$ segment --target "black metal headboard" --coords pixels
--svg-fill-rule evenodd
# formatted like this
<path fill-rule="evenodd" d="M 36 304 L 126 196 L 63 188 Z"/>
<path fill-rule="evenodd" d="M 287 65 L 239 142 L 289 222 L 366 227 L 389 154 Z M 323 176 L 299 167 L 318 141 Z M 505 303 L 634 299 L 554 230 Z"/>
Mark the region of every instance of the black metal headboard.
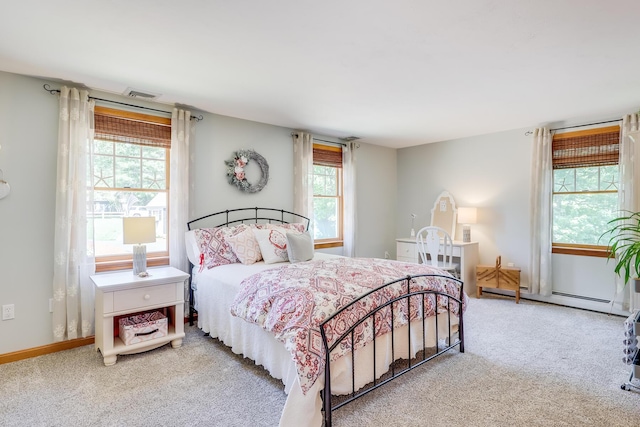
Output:
<path fill-rule="evenodd" d="M 187 224 L 188 229 L 208 227 L 230 226 L 243 223 L 282 223 L 303 222 L 306 230 L 309 227 L 310 219 L 304 216 L 288 211 L 282 209 L 251 207 L 253 208 L 243 208 L 226 210 L 214 213 L 189 221 Z"/>
<path fill-rule="evenodd" d="M 302 215 L 281 209 L 252 207 L 248 208 L 230 209 L 210 214 L 187 222 L 188 230 L 199 228 L 229 226 L 248 223 L 276 223 L 283 224 L 297 222 L 301 222 L 305 224 L 305 229 L 308 231 L 310 219 Z M 195 312 L 194 303 L 194 294 L 190 282 L 189 287 L 189 324 L 193 325 Z"/>

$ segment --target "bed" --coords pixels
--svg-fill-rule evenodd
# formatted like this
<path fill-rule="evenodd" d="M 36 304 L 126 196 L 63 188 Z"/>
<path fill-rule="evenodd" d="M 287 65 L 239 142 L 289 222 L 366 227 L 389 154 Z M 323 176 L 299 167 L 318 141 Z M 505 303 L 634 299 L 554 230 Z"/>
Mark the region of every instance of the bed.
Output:
<path fill-rule="evenodd" d="M 208 269 L 204 260 L 208 254 L 198 236 L 216 230 L 226 234 L 241 227 L 248 236 L 247 228 L 279 229 L 289 226 L 287 236 L 303 234 L 308 227 L 308 219 L 289 211 L 267 208 L 245 208 L 218 212 L 189 222 L 186 240 L 188 256 L 193 265 L 190 292 L 190 319 L 196 311 L 198 328 L 231 348 L 233 352 L 249 358 L 261 365 L 275 378 L 282 380 L 287 398 L 280 420 L 280 426 L 332 426 L 332 414 L 335 410 L 416 367 L 456 347 L 464 353 L 463 315 L 467 299 L 462 289 L 462 282 L 432 267 L 379 259 L 349 258 L 314 252 L 311 259 L 298 262 L 273 262 L 267 258 L 249 263 L 227 262 Z M 308 310 L 302 300 L 315 300 Z M 338 302 L 328 298 L 338 294 Z M 288 253 L 294 261 L 299 255 Z M 303 285 L 288 285 L 292 281 Z"/>

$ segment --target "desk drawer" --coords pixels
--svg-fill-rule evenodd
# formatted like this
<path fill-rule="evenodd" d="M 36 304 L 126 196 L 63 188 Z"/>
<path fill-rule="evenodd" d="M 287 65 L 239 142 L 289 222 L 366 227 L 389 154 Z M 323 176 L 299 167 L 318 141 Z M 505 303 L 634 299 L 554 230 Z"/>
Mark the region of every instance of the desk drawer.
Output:
<path fill-rule="evenodd" d="M 417 262 L 417 251 L 416 244 L 414 243 L 401 242 L 397 242 L 397 258 L 411 259 L 411 262 Z"/>
<path fill-rule="evenodd" d="M 169 284 L 152 286 L 119 291 L 115 291 L 113 297 L 113 308 L 114 312 L 135 309 L 143 309 L 144 307 L 176 302 L 176 286 L 173 282 Z"/>

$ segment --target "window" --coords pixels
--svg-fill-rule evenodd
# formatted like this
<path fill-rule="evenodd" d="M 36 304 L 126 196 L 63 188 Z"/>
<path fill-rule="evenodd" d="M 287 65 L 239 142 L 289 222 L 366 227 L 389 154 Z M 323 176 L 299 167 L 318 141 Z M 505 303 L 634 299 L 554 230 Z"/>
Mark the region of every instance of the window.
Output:
<path fill-rule="evenodd" d="M 554 135 L 552 144 L 553 158 L 553 228 L 552 232 L 553 252 L 595 256 L 607 256 L 606 243 L 599 240 L 603 232 L 608 229 L 607 222 L 617 216 L 618 206 L 619 143 L 620 131 L 618 126 L 608 127 Z"/>
<path fill-rule="evenodd" d="M 324 248 L 342 246 L 342 218 L 343 214 L 342 183 L 342 147 L 337 147 L 314 144 L 313 151 L 313 226 L 316 248 Z"/>
<path fill-rule="evenodd" d="M 128 216 L 153 216 L 156 221 L 156 242 L 147 244 L 148 262 L 150 266 L 168 264 L 168 217 L 169 157 L 171 138 L 171 122 L 169 118 L 165 118 L 100 107 L 95 107 L 95 135 L 93 145 L 93 171 L 91 180 L 94 210 L 93 231 L 97 271 L 103 271 L 112 269 L 131 268 L 132 246 L 123 244 L 122 231 L 122 218 Z"/>

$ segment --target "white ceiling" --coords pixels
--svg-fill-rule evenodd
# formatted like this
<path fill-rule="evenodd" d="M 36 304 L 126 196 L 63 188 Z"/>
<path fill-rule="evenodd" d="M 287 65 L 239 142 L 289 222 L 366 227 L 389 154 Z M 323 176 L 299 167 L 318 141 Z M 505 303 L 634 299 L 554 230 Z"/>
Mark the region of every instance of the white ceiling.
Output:
<path fill-rule="evenodd" d="M 358 136 L 365 142 L 393 147 L 403 147 L 561 121 L 610 118 L 613 113 L 636 111 L 640 105 L 640 2 L 633 0 L 449 0 L 323 0 L 181 0 L 13 0 L 0 5 L 0 70 L 74 82 L 99 90 L 123 94 L 127 87 L 162 94 L 158 102 L 188 105 L 208 112 L 310 131 L 315 134 L 335 137 Z"/>

